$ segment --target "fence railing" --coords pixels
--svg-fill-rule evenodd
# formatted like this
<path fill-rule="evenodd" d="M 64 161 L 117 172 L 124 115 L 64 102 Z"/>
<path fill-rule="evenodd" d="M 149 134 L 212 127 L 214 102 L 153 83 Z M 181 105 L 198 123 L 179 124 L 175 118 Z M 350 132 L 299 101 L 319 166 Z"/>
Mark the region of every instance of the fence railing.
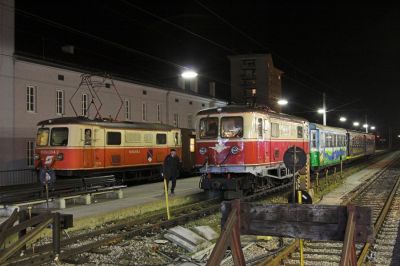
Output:
<path fill-rule="evenodd" d="M 28 184 L 37 183 L 38 179 L 36 171 L 32 168 L 27 168 L 23 169 L 3 170 L 0 170 L 0 187 L 3 186 L 19 185 L 24 184 Z"/>

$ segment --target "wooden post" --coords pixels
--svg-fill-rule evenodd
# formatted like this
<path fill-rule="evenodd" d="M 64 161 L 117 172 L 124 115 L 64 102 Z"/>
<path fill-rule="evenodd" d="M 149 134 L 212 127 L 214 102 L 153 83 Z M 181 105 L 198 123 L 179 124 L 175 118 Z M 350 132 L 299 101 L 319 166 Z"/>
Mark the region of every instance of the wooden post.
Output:
<path fill-rule="evenodd" d="M 304 266 L 304 262 L 303 245 L 303 239 L 299 239 L 300 255 L 300 266 Z M 302 204 L 302 192 L 300 191 L 298 191 L 298 203 L 301 204 Z"/>

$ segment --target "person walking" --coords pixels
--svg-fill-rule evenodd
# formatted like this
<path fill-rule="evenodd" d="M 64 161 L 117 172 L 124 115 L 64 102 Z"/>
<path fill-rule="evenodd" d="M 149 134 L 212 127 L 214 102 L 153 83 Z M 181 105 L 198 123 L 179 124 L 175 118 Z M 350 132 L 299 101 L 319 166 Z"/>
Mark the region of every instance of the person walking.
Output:
<path fill-rule="evenodd" d="M 176 180 L 179 176 L 180 172 L 180 159 L 176 153 L 176 149 L 170 149 L 170 154 L 165 157 L 163 167 L 163 173 L 165 180 L 166 178 L 167 185 L 167 189 L 168 191 L 169 181 L 173 182 L 172 183 L 171 190 L 171 194 L 174 194 L 174 192 L 176 185 Z"/>

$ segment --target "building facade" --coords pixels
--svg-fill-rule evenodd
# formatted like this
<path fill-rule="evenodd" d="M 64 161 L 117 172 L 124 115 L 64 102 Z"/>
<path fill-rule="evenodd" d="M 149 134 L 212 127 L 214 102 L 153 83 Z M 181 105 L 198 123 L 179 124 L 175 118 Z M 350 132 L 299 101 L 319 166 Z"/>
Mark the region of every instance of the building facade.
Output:
<path fill-rule="evenodd" d="M 39 121 L 56 117 L 80 115 L 92 118 L 96 116 L 96 110 L 91 104 L 93 98 L 89 90 L 83 86 L 77 90 L 82 80 L 82 76 L 86 71 L 35 59 L 14 55 L 14 8 L 7 8 L 14 5 L 12 0 L 0 0 L 0 69 L 0 186 L 2 175 L 12 170 L 28 169 L 33 166 L 36 131 L 36 125 Z M 211 97 L 201 96 L 193 91 L 174 89 L 145 84 L 123 79 L 116 78 L 102 81 L 107 85 L 98 89 L 98 100 L 102 101 L 103 105 L 100 111 L 102 117 L 111 117 L 121 121 L 132 121 L 169 124 L 181 128 L 194 129 L 194 116 L 199 110 L 210 107 L 226 105 L 226 102 Z M 92 76 L 92 78 L 101 80 L 101 77 Z M 120 96 L 116 94 L 113 83 Z"/>
<path fill-rule="evenodd" d="M 281 97 L 282 86 L 281 79 L 283 72 L 274 66 L 271 54 L 247 54 L 241 55 L 230 56 L 231 92 L 231 99 L 233 102 L 240 103 L 266 105 L 276 111 L 280 112 L 280 108 L 276 101 Z"/>

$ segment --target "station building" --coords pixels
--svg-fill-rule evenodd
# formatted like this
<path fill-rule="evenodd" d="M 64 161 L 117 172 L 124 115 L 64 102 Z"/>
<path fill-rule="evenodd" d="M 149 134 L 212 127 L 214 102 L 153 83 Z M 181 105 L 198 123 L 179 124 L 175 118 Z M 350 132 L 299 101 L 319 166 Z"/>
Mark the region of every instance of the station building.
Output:
<path fill-rule="evenodd" d="M 36 131 L 36 124 L 40 121 L 51 118 L 80 115 L 92 118 L 96 115 L 96 110 L 91 106 L 92 96 L 88 90 L 77 90 L 82 80 L 82 75 L 89 72 L 85 70 L 19 55 L 15 53 L 14 10 L 14 0 L 0 0 L 0 129 L 0 186 L 13 184 L 28 183 L 34 178 L 31 170 L 34 163 L 34 154 Z M 141 83 L 127 79 L 115 77 L 109 80 L 102 80 L 106 85 L 98 90 L 98 97 L 102 102 L 101 115 L 122 121 L 132 121 L 169 124 L 181 128 L 194 129 L 194 115 L 200 110 L 205 108 L 226 105 L 225 101 L 217 99 L 212 96 L 205 96 L 197 94 L 197 83 L 192 81 L 193 86 L 187 86 L 183 85 L 183 89 L 170 88 Z M 121 97 L 116 96 L 115 87 Z M 117 117 L 116 114 L 122 105 Z"/>

